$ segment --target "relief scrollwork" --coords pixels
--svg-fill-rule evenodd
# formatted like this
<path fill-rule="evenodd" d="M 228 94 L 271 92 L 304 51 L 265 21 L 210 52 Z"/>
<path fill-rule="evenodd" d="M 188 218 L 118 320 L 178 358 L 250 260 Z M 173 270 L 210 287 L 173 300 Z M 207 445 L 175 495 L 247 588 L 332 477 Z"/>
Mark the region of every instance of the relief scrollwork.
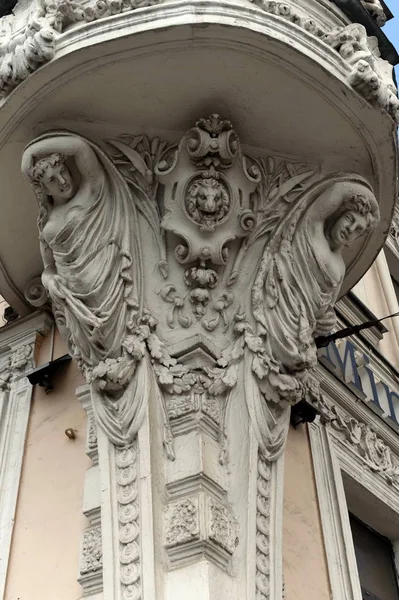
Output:
<path fill-rule="evenodd" d="M 322 423 L 329 425 L 332 429 L 341 435 L 352 451 L 358 455 L 371 471 L 378 473 L 384 478 L 387 483 L 394 486 L 399 489 L 399 460 L 393 454 L 391 450 L 379 436 L 366 424 L 361 422 L 340 410 L 323 396 L 319 405 Z"/>
<path fill-rule="evenodd" d="M 155 170 L 160 182 L 165 186 L 165 213 L 161 225 L 166 232 L 171 231 L 183 241 L 175 247 L 175 255 L 178 261 L 185 264 L 197 261 L 206 268 L 210 265 L 225 265 L 229 254 L 227 242 L 247 235 L 248 217 L 244 221 L 244 228 L 241 221 L 243 215 L 251 214 L 250 197 L 260 179 L 260 174 L 256 166 L 252 164 L 248 170 L 241 153 L 239 142 L 230 122 L 222 119 L 215 114 L 207 119 L 200 119 L 194 128 L 185 135 L 171 156 L 169 149 L 161 158 Z"/>
<path fill-rule="evenodd" d="M 155 169 L 160 181 L 165 187 L 165 213 L 160 224 L 166 233 L 171 232 L 181 240 L 175 247 L 175 259 L 183 265 L 189 265 L 184 272 L 183 281 L 189 291 L 182 289 L 177 294 L 175 286 L 168 283 L 161 289 L 160 294 L 167 302 L 173 303 L 169 325 L 174 328 L 176 321 L 183 327 L 189 327 L 194 320 L 199 321 L 205 330 L 212 331 L 220 324 L 227 329 L 229 323 L 228 308 L 233 302 L 233 292 L 220 280 L 229 259 L 229 246 L 234 240 L 246 237 L 255 226 L 256 216 L 252 209 L 250 196 L 260 181 L 260 172 L 254 161 L 246 160 L 242 154 L 238 138 L 230 122 L 222 119 L 215 113 L 207 119 L 200 119 L 194 128 L 187 133 L 173 152 L 167 149 Z"/>
<path fill-rule="evenodd" d="M 84 576 L 91 573 L 102 570 L 102 551 L 101 526 L 96 526 L 87 529 L 84 531 L 80 564 L 80 575 Z"/>

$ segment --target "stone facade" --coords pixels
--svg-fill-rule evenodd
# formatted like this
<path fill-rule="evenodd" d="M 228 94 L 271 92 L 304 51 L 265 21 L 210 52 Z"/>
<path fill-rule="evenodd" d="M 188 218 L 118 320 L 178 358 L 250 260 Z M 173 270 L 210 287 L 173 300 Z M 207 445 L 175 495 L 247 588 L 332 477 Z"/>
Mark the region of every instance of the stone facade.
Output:
<path fill-rule="evenodd" d="M 304 599 L 343 598 L 340 591 L 351 588 L 357 600 L 360 588 L 352 555 L 348 557 L 350 577 L 333 569 L 349 535 L 333 538 L 334 523 L 341 523 L 345 503 L 339 471 L 353 454 L 396 493 L 398 459 L 378 410 L 367 423 L 370 407 L 363 396 L 361 414 L 349 415 L 335 390 L 350 378 L 345 369 L 334 385 L 317 347 L 331 332 L 375 312 L 374 299 L 367 298 L 368 309 L 349 297 L 336 302 L 365 274 L 381 282 L 390 308 L 398 300 L 381 276 L 385 258 L 371 266 L 390 226 L 390 244 L 396 243 L 391 217 L 396 197 L 396 128 L 399 104 L 381 28 L 386 15 L 380 2 L 359 3 L 363 23 L 326 0 L 238 2 L 195 0 L 187 2 L 82 3 L 65 1 L 18 3 L 12 15 L 1 18 L 0 77 L 0 177 L 4 182 L 4 209 L 10 220 L 0 246 L 0 290 L 20 317 L 0 331 L 0 390 L 5 398 L 22 385 L 27 399 L 33 383 L 52 380 L 53 395 L 62 403 L 76 391 L 73 408 L 65 409 L 69 422 L 56 418 L 54 456 L 61 461 L 53 498 L 62 503 L 77 545 L 60 577 L 59 600 L 80 596 L 94 600 L 168 600 L 199 599 L 294 600 L 296 588 L 304 590 Z M 34 575 L 16 579 L 15 565 L 21 562 L 24 530 L 13 518 L 19 486 L 14 484 L 12 510 L 6 518 L 9 566 L 1 571 L 6 600 L 32 593 L 30 577 L 43 598 L 47 594 L 37 582 L 45 570 L 38 560 Z M 22 524 L 29 518 L 29 484 L 36 464 L 28 461 L 49 433 L 46 414 L 54 410 L 36 386 L 35 397 L 43 423 L 31 416 L 31 430 L 20 435 L 19 453 L 28 435 L 19 499 Z M 25 341 L 23 325 L 39 314 L 53 316 L 51 332 L 36 327 L 37 339 Z M 305 405 L 317 419 L 306 437 L 306 424 L 294 431 L 289 419 Z M 24 246 L 11 261 L 9 248 L 15 221 Z M 294 565 L 296 560 L 309 572 L 318 564 L 320 580 L 312 585 Z M 54 540 L 63 526 L 54 507 L 47 505 Z M 67 368 L 56 361 L 68 352 L 74 362 Z M 320 506 L 328 506 L 330 520 L 318 517 Z M 343 448 L 338 467 L 332 446 Z M 341 493 L 339 514 L 330 500 Z M 310 544 L 309 553 L 300 551 L 301 537 Z M 306 527 L 292 522 L 297 509 Z M 305 480 L 294 485 L 296 467 Z M 381 336 L 368 332 L 375 346 Z M 78 502 L 85 517 L 76 519 Z M 71 581 L 72 556 L 77 572 Z M 52 551 L 47 539 L 44 556 Z"/>

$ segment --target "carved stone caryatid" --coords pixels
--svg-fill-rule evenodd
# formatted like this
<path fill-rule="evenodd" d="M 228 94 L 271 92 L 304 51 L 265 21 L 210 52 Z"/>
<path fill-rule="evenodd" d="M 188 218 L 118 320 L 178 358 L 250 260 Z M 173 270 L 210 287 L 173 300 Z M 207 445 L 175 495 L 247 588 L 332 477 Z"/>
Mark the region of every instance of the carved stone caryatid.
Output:
<path fill-rule="evenodd" d="M 118 445 L 131 444 L 142 420 L 151 379 L 158 384 L 160 405 L 165 412 L 163 395 L 200 393 L 226 399 L 236 392 L 244 398 L 260 444 L 269 459 L 274 459 L 283 448 L 288 423 L 289 405 L 317 392 L 311 373 L 317 362 L 314 337 L 332 331 L 336 319 L 332 309 L 345 273 L 342 249 L 378 223 L 378 205 L 367 181 L 354 174 L 319 175 L 314 168 L 275 159 L 259 160 L 244 155 L 231 124 L 215 115 L 201 120 L 186 134 L 178 147 L 155 140 L 127 138 L 112 141 L 113 161 L 98 147 L 81 137 L 64 132 L 45 134 L 26 147 L 22 170 L 33 185 L 39 202 L 39 228 L 44 267 L 42 279 L 53 304 L 56 319 L 91 386 L 95 414 L 111 440 Z M 194 368 L 170 358 L 167 349 L 171 328 L 183 339 L 206 329 L 222 356 L 215 364 L 214 356 Z M 159 272 L 155 277 L 153 267 L 144 266 L 142 256 L 146 241 L 139 220 L 144 219 L 157 239 Z M 144 296 L 143 277 L 148 288 L 160 286 L 156 303 L 153 295 Z M 174 303 L 171 314 L 159 307 L 159 298 Z M 165 439 L 169 440 L 168 416 L 164 415 Z M 165 186 L 161 202 L 158 197 L 159 181 Z M 222 400 L 224 415 L 227 400 Z"/>
<path fill-rule="evenodd" d="M 57 323 L 66 336 L 73 354 L 91 384 L 94 412 L 114 443 L 123 444 L 134 437 L 142 415 L 144 398 L 143 388 L 146 377 L 145 365 L 139 366 L 144 352 L 143 342 L 150 333 L 151 321 L 143 309 L 142 288 L 142 256 L 137 231 L 137 217 L 135 201 L 127 184 L 113 164 L 101 150 L 79 136 L 61 132 L 46 135 L 34 141 L 24 152 L 23 171 L 33 185 L 39 202 L 39 216 L 38 223 L 44 268 L 42 281 L 51 299 Z"/>
<path fill-rule="evenodd" d="M 246 397 L 248 410 L 261 448 L 269 460 L 275 459 L 283 449 L 289 420 L 289 406 L 307 397 L 318 398 L 318 387 L 312 374 L 317 364 L 317 359 L 314 338 L 333 329 L 335 324 L 335 315 L 332 309 L 344 277 L 345 265 L 342 256 L 343 247 L 378 224 L 379 210 L 372 190 L 364 179 L 350 174 L 339 174 L 319 179 L 297 195 L 296 200 L 290 206 L 283 202 L 270 203 L 269 211 L 264 213 L 252 235 L 253 242 L 260 237 L 265 241 L 252 283 L 250 311 L 247 315 L 236 313 L 234 329 L 236 338 L 219 359 L 220 368 L 213 371 L 215 378 L 209 390 L 214 393 L 228 388 Z M 250 254 L 250 242 L 246 239 L 246 252 Z"/>

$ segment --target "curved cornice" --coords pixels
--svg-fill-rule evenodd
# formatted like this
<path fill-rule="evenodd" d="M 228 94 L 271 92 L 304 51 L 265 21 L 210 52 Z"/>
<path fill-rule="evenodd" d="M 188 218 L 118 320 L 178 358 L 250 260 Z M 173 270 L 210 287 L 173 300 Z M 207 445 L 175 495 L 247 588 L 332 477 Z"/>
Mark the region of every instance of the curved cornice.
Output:
<path fill-rule="evenodd" d="M 214 53 L 231 51 L 231 63 L 237 55 L 248 57 L 248 66 L 257 61 L 273 66 L 292 79 L 292 99 L 284 98 L 284 104 L 293 107 L 292 115 L 282 107 L 281 119 L 295 122 L 296 96 L 297 86 L 303 86 L 314 93 L 327 112 L 333 110 L 342 121 L 343 133 L 350 130 L 357 137 L 362 156 L 358 171 L 371 180 L 382 209 L 381 227 L 361 249 L 357 248 L 350 261 L 344 292 L 355 284 L 374 259 L 384 241 L 391 216 L 396 188 L 396 136 L 393 122 L 386 112 L 378 110 L 353 89 L 350 81 L 352 66 L 334 49 L 313 33 L 286 18 L 268 13 L 254 5 L 222 1 L 194 0 L 189 3 L 181 1 L 146 7 L 78 25 L 57 36 L 54 59 L 28 76 L 0 105 L 0 165 L 8 157 L 17 172 L 23 147 L 33 136 L 58 126 L 66 107 L 53 99 L 79 81 L 83 91 L 92 74 L 104 71 L 104 91 L 112 82 L 112 75 L 117 65 L 129 72 L 129 65 L 136 65 L 147 57 L 159 57 L 159 73 L 150 72 L 146 77 L 155 78 L 164 73 L 161 59 L 167 53 L 190 49 L 206 50 Z M 25 286 L 40 270 L 40 261 L 36 260 L 34 268 L 12 260 L 0 250 L 7 277 L 0 275 L 0 289 L 12 304 L 15 296 L 9 281 L 18 281 L 14 286 L 21 295 Z M 185 130 L 188 113 L 181 107 L 181 117 L 172 121 L 165 112 L 165 125 L 160 125 L 162 114 L 153 126 L 174 132 Z M 125 132 L 141 133 L 152 127 L 153 111 L 149 105 L 147 118 L 136 125 L 133 111 L 125 126 Z M 230 106 L 226 98 L 225 104 L 239 126 L 244 105 L 240 106 L 240 90 L 251 82 L 237 79 L 236 86 L 238 95 Z M 262 148 L 270 148 L 269 139 L 245 133 L 243 124 L 243 143 Z M 9 205 L 29 192 L 20 180 L 8 199 L 3 197 L 2 202 Z M 29 243 L 34 248 L 36 227 L 33 217 L 29 232 L 32 237 Z M 71 105 L 71 118 L 89 122 L 91 114 L 76 116 Z M 258 110 L 256 119 L 268 120 L 268 107 L 264 106 L 264 112 Z M 102 97 L 91 98 L 87 88 L 88 100 L 101 107 Z M 258 109 L 264 98 L 254 97 L 250 100 Z M 221 111 L 220 106 L 213 101 L 212 111 Z M 293 152 L 299 157 L 302 151 L 298 146 Z M 311 118 L 312 106 L 307 106 L 308 118 Z M 198 107 L 192 103 L 188 110 L 197 111 Z M 317 155 L 317 137 L 312 150 Z M 25 211 L 22 205 L 11 210 Z M 136 98 L 131 98 L 131 106 L 135 107 Z M 250 114 L 253 109 L 249 105 L 245 111 Z M 327 134 L 320 129 L 320 139 Z M 201 102 L 208 102 L 206 95 Z M 51 113 L 47 108 L 51 101 Z M 127 103 L 130 98 L 120 99 Z M 111 79 L 106 80 L 106 71 Z"/>

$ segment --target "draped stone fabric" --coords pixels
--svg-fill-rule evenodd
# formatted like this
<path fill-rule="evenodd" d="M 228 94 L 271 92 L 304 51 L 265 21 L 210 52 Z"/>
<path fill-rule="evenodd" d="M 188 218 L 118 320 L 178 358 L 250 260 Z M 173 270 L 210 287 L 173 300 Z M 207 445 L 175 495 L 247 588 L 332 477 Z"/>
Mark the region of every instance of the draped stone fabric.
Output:
<path fill-rule="evenodd" d="M 269 376 L 260 381 L 255 373 L 248 350 L 245 362 L 245 395 L 249 413 L 261 447 L 268 460 L 273 460 L 284 447 L 289 420 L 289 404 L 294 403 L 312 393 L 312 372 L 317 364 L 317 353 L 313 337 L 330 333 L 334 328 L 336 319 L 333 307 L 345 273 L 345 266 L 341 255 L 342 248 L 331 249 L 326 225 L 329 220 L 335 220 L 346 211 L 345 205 L 350 209 L 352 197 L 365 198 L 365 212 L 369 206 L 369 226 L 378 219 L 378 206 L 369 184 L 361 176 L 350 174 L 339 174 L 320 181 L 309 188 L 286 213 L 276 227 L 270 226 L 266 244 L 256 274 L 252 294 L 253 314 L 258 325 L 258 333 L 263 342 L 270 370 Z M 277 221 L 272 211 L 268 217 L 270 225 Z"/>
<path fill-rule="evenodd" d="M 95 195 L 89 199 L 89 206 L 73 207 L 59 230 L 52 239 L 44 238 L 41 230 L 41 241 L 45 252 L 51 251 L 55 270 L 47 287 L 58 325 L 65 331 L 71 351 L 92 384 L 93 405 L 99 419 L 115 443 L 122 443 L 133 435 L 142 417 L 144 394 L 139 392 L 139 388 L 148 375 L 146 365 L 140 366 L 138 375 L 132 378 L 137 363 L 143 356 L 142 340 L 136 335 L 138 320 L 142 314 L 141 253 L 138 231 L 137 213 L 133 193 L 119 172 L 103 152 L 91 142 L 74 134 L 74 139 L 88 145 L 97 159 L 98 179 L 101 183 Z M 55 151 L 58 141 L 72 135 L 68 132 L 52 132 L 32 142 L 39 148 L 41 143 L 53 138 Z"/>
<path fill-rule="evenodd" d="M 298 372 L 317 364 L 314 335 L 330 333 L 336 323 L 332 307 L 339 292 L 345 271 L 343 260 L 338 269 L 335 265 L 341 257 L 341 251 L 326 252 L 325 222 L 343 207 L 356 188 L 359 194 L 365 193 L 375 213 L 378 214 L 378 207 L 369 184 L 357 175 L 342 174 L 320 181 L 303 194 L 270 235 L 257 271 L 252 293 L 253 313 L 258 324 L 260 333 L 266 338 L 273 331 L 273 348 L 269 350 L 286 372 Z M 318 221 L 323 231 L 323 241 L 314 229 Z"/>

